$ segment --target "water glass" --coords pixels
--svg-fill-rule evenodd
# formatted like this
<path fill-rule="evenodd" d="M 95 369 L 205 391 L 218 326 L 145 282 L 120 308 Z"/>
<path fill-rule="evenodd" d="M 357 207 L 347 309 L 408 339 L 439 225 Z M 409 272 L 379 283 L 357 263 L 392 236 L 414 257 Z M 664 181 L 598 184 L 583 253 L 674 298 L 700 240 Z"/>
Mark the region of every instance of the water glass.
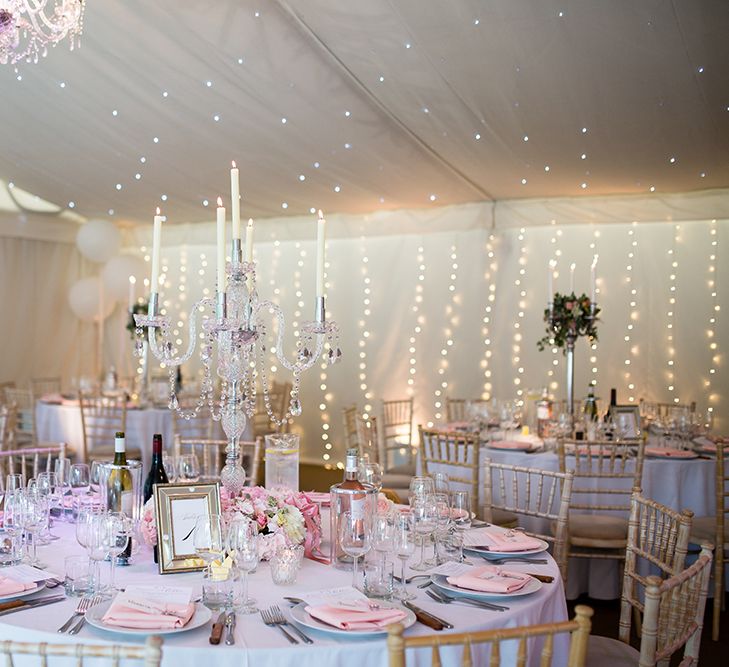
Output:
<path fill-rule="evenodd" d="M 442 548 L 445 560 L 448 561 L 463 562 L 463 533 L 459 531 L 450 531 L 441 541 Z"/>
<path fill-rule="evenodd" d="M 22 536 L 19 530 L 9 527 L 0 529 L 0 568 L 13 565 L 20 563 L 22 556 Z"/>
<path fill-rule="evenodd" d="M 288 489 L 295 492 L 299 490 L 299 435 L 290 433 L 279 433 L 265 435 L 265 456 L 266 460 L 265 473 L 265 487 L 270 490 L 277 489 Z"/>
<path fill-rule="evenodd" d="M 274 584 L 279 585 L 290 585 L 296 582 L 297 575 L 302 563 L 304 552 L 304 547 L 300 545 L 293 546 L 282 546 L 277 548 L 270 561 L 271 576 Z"/>
<path fill-rule="evenodd" d="M 371 598 L 391 599 L 394 588 L 394 566 L 392 561 L 388 560 L 374 560 L 365 564 L 364 571 L 364 594 Z"/>
<path fill-rule="evenodd" d="M 90 487 L 90 470 L 88 464 L 72 464 L 69 471 L 69 484 L 73 500 L 73 513 L 75 517 L 78 513 L 81 503 L 81 497 L 88 494 Z"/>
<path fill-rule="evenodd" d="M 472 522 L 470 495 L 468 491 L 454 491 L 451 495 L 451 515 L 455 528 L 461 530 L 468 530 L 471 526 L 471 520 Z"/>
<path fill-rule="evenodd" d="M 235 579 L 232 570 L 221 570 L 214 574 L 209 571 L 205 571 L 202 586 L 202 603 L 207 607 L 213 610 L 221 610 L 231 605 L 233 596 L 233 588 Z"/>
<path fill-rule="evenodd" d="M 212 562 L 217 559 L 221 559 L 224 552 L 224 527 L 223 518 L 219 515 L 201 515 L 197 519 L 193 533 L 193 545 L 197 556 L 205 562 L 209 570 Z"/>
<path fill-rule="evenodd" d="M 91 591 L 90 584 L 90 564 L 87 556 L 74 555 L 66 557 L 64 562 L 65 572 L 64 586 L 67 597 L 82 597 Z"/>

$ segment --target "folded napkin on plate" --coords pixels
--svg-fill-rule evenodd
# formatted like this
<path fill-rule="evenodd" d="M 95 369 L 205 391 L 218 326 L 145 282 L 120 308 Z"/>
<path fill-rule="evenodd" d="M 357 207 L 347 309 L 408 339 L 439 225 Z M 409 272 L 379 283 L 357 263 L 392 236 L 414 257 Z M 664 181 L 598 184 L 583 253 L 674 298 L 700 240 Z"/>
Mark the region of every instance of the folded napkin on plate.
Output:
<path fill-rule="evenodd" d="M 534 446 L 529 442 L 523 441 L 509 441 L 502 440 L 498 441 L 494 441 L 490 442 L 488 446 L 491 448 L 508 450 L 512 449 L 517 450 L 522 450 L 530 448 Z"/>
<path fill-rule="evenodd" d="M 121 600 L 117 597 L 104 614 L 103 622 L 109 625 L 130 628 L 155 630 L 156 629 L 172 629 L 184 627 L 190 620 L 195 610 L 195 603 L 181 604 L 167 604 L 159 605 L 150 603 L 148 607 L 143 604 L 131 606 L 128 600 Z"/>
<path fill-rule="evenodd" d="M 314 606 L 308 606 L 304 609 L 311 616 L 329 625 L 345 630 L 378 630 L 388 625 L 403 620 L 406 616 L 405 612 L 397 609 L 389 608 L 372 609 L 365 605 L 358 607 L 353 604 L 351 607 L 345 607 L 334 604 L 325 604 Z"/>
<path fill-rule="evenodd" d="M 670 458 L 694 458 L 695 454 L 693 451 L 666 447 L 649 446 L 645 448 L 645 455 L 650 456 L 656 456 Z"/>
<path fill-rule="evenodd" d="M 469 547 L 484 547 L 491 551 L 502 552 L 512 552 L 525 551 L 539 548 L 543 546 L 542 542 L 520 531 L 508 531 L 495 527 L 491 527 L 477 528 L 466 532 L 464 538 L 464 546 Z"/>
<path fill-rule="evenodd" d="M 31 591 L 37 588 L 37 583 L 33 582 L 27 583 L 20 582 L 8 577 L 0 576 L 0 596 L 11 595 L 17 593 L 21 593 L 25 591 Z"/>
<path fill-rule="evenodd" d="M 521 589 L 532 579 L 529 575 L 512 571 L 505 571 L 497 566 L 486 566 L 476 568 L 460 575 L 447 577 L 448 583 L 459 588 L 482 592 L 497 593 L 510 593 Z"/>

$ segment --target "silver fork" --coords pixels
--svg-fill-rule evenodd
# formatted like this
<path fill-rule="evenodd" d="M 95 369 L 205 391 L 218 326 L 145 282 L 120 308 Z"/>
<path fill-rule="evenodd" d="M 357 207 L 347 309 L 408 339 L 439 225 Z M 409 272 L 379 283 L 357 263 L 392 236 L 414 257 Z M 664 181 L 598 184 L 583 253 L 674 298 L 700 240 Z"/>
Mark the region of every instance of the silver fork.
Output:
<path fill-rule="evenodd" d="M 76 609 L 73 614 L 57 631 L 59 633 L 63 633 L 67 631 L 78 617 L 83 615 L 89 607 L 92 598 L 86 597 L 82 597 L 77 605 Z"/>
<path fill-rule="evenodd" d="M 430 589 L 425 592 L 428 596 L 437 601 L 445 604 L 458 603 L 469 604 L 476 607 L 497 611 L 505 611 L 509 609 L 508 607 L 494 604 L 481 600 L 476 600 L 463 597 L 452 597 L 440 590 L 437 593 L 431 589 Z"/>
<path fill-rule="evenodd" d="M 511 562 L 517 562 L 537 564 L 547 564 L 549 560 L 542 558 L 538 558 L 534 559 L 525 557 L 512 557 L 490 558 L 485 554 L 477 554 L 490 563 L 496 565 L 500 565 L 507 564 Z"/>
<path fill-rule="evenodd" d="M 261 609 L 260 614 L 264 623 L 265 624 L 270 627 L 274 627 L 280 629 L 287 638 L 291 644 L 299 644 L 298 640 L 289 634 L 283 626 L 278 624 L 274 621 L 270 610 L 265 610 Z"/>
<path fill-rule="evenodd" d="M 278 606 L 274 604 L 270 609 L 274 623 L 280 626 L 282 625 L 294 630 L 303 641 L 308 644 L 312 644 L 314 642 L 294 624 L 287 621 L 284 615 Z"/>
<path fill-rule="evenodd" d="M 76 635 L 81 629 L 85 623 L 85 615 L 91 607 L 99 603 L 102 599 L 101 595 L 96 595 L 91 598 L 86 610 L 82 612 L 81 617 L 76 624 L 68 632 L 69 635 Z"/>

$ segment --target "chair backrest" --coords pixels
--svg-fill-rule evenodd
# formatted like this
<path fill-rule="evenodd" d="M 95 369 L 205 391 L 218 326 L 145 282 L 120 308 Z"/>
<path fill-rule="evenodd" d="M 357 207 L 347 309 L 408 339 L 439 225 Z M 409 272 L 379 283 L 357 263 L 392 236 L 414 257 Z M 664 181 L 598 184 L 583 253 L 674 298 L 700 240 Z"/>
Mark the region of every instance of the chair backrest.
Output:
<path fill-rule="evenodd" d="M 451 491 L 458 490 L 468 490 L 471 498 L 471 508 L 473 512 L 477 508 L 480 461 L 480 439 L 478 434 L 444 431 L 425 429 L 419 426 L 422 459 L 425 472 L 430 475 L 439 471 L 448 475 Z"/>
<path fill-rule="evenodd" d="M 0 383 L 0 402 L 5 402 L 5 390 L 8 388 L 15 388 L 17 384 L 13 381 L 4 381 Z"/>
<path fill-rule="evenodd" d="M 126 421 L 127 399 L 125 394 L 115 397 L 86 396 L 80 391 L 79 398 L 83 436 L 83 460 L 87 460 L 95 448 L 113 443 L 116 431 L 126 431 Z"/>
<path fill-rule="evenodd" d="M 637 560 L 641 559 L 654 568 L 658 567 L 663 575 L 670 576 L 680 573 L 684 567 L 693 517 L 693 512 L 686 510 L 679 513 L 655 501 L 644 497 L 636 490 L 632 495 L 624 571 L 619 632 L 621 641 L 629 643 L 632 614 L 632 607 L 643 611 L 643 605 L 638 596 L 646 585 L 647 577 L 640 575 Z"/>
<path fill-rule="evenodd" d="M 385 472 L 397 464 L 411 465 L 414 460 L 412 437 L 413 425 L 412 426 L 414 401 L 412 397 L 407 399 L 387 400 L 382 401 L 382 448 L 383 455 L 380 462 Z"/>
<path fill-rule="evenodd" d="M 657 402 L 655 405 L 659 416 L 665 417 L 676 411 L 696 412 L 696 401 L 692 401 L 692 402 L 685 404 Z"/>
<path fill-rule="evenodd" d="M 446 397 L 446 418 L 448 422 L 457 422 L 468 421 L 471 417 L 468 413 L 468 406 L 480 406 L 488 409 L 492 404 L 490 400 L 480 398 L 468 399 Z"/>
<path fill-rule="evenodd" d="M 5 389 L 5 400 L 6 404 L 14 404 L 16 407 L 16 415 L 14 431 L 14 435 L 16 442 L 29 441 L 35 443 L 36 439 L 35 428 L 35 409 L 33 395 L 31 389 L 21 389 L 13 387 L 9 387 Z"/>
<path fill-rule="evenodd" d="M 219 429 L 219 422 L 215 422 L 212 418 L 210 410 L 207 406 L 202 408 L 193 416 L 188 419 L 179 415 L 176 410 L 172 410 L 173 420 L 173 435 L 185 438 L 196 438 L 211 439 L 218 435 L 214 430 L 217 425 Z M 180 399 L 180 406 L 186 413 L 191 414 L 196 405 L 194 401 Z"/>
<path fill-rule="evenodd" d="M 435 667 L 443 664 L 456 665 L 455 655 L 442 660 L 441 649 L 450 646 L 463 646 L 463 654 L 460 664 L 464 667 L 487 664 L 486 647 L 482 647 L 483 653 L 473 658 L 472 651 L 481 648 L 473 645 L 490 644 L 489 667 L 499 667 L 502 663 L 502 651 L 505 665 L 523 667 L 528 664 L 536 664 L 537 655 L 541 656 L 540 666 L 547 667 L 553 664 L 554 635 L 570 633 L 570 645 L 567 663 L 562 662 L 559 667 L 581 667 L 585 665 L 593 612 L 592 608 L 582 605 L 576 605 L 574 620 L 556 623 L 496 629 L 470 633 L 444 634 L 439 633 L 419 636 L 403 636 L 403 626 L 399 623 L 388 626 L 388 667 L 406 667 L 406 649 L 413 648 L 432 647 L 431 665 Z M 528 648 L 532 638 L 542 638 L 542 647 L 538 654 L 534 649 L 530 659 Z M 511 647 L 502 647 L 502 642 L 517 641 L 516 651 Z"/>
<path fill-rule="evenodd" d="M 640 667 L 648 667 L 659 664 L 668 664 L 669 657 L 684 645 L 684 658 L 680 665 L 692 665 L 698 663 L 706 597 L 710 574 L 712 559 L 710 546 L 703 544 L 701 554 L 694 564 L 681 572 L 663 581 L 658 577 L 647 577 L 639 663 Z"/>
<path fill-rule="evenodd" d="M 31 379 L 31 388 L 32 392 L 35 397 L 41 397 L 47 394 L 57 394 L 61 392 L 61 377 L 48 377 L 46 378 L 35 378 Z"/>
<path fill-rule="evenodd" d="M 724 456 L 726 455 L 728 443 L 718 442 L 716 446 L 715 489 L 716 540 L 717 545 L 726 544 L 729 539 L 726 530 L 729 514 L 729 468 L 727 468 Z"/>
<path fill-rule="evenodd" d="M 158 636 L 149 636 L 144 645 L 127 645 L 111 644 L 99 645 L 71 643 L 62 644 L 19 642 L 8 640 L 0 642 L 0 656 L 5 656 L 4 663 L 8 665 L 13 665 L 13 656 L 28 655 L 40 656 L 39 663 L 46 667 L 52 667 L 53 661 L 48 659 L 53 657 L 66 658 L 57 662 L 69 665 L 69 659 L 74 659 L 75 667 L 83 667 L 85 658 L 90 658 L 93 665 L 99 664 L 95 659 L 104 658 L 114 667 L 118 667 L 120 660 L 133 660 L 143 662 L 144 667 L 159 667 L 162 659 L 162 639 Z"/>
<path fill-rule="evenodd" d="M 345 449 L 351 448 L 358 444 L 358 437 L 357 424 L 358 410 L 356 404 L 343 408 L 344 441 Z"/>
<path fill-rule="evenodd" d="M 186 438 L 176 435 L 174 452 L 176 457 L 188 453 L 192 453 L 196 455 L 200 464 L 201 479 L 205 481 L 215 481 L 220 479 L 220 473 L 225 461 L 225 451 L 228 444 L 228 440 L 220 439 Z M 245 486 L 255 486 L 258 481 L 259 471 L 263 453 L 262 438 L 258 437 L 253 441 L 239 441 L 239 462 L 244 468 L 246 473 Z"/>
<path fill-rule="evenodd" d="M 4 491 L 5 480 L 8 474 L 21 474 L 24 485 L 29 479 L 37 477 L 40 472 L 50 472 L 54 470 L 53 460 L 66 457 L 66 446 L 64 442 L 57 445 L 37 448 L 26 448 L 18 450 L 6 450 L 0 452 L 0 490 Z"/>
<path fill-rule="evenodd" d="M 641 487 L 641 482 L 644 457 L 644 442 L 582 441 L 558 440 L 557 446 L 560 468 L 565 473 L 569 464 L 574 471 L 574 481 L 572 491 L 571 510 L 588 510 L 592 512 L 623 511 L 629 512 L 631 508 L 630 500 L 633 490 Z"/>
<path fill-rule="evenodd" d="M 17 412 L 16 404 L 9 404 L 5 405 L 0 405 L 0 451 L 12 449 L 14 441 L 15 423 Z"/>
<path fill-rule="evenodd" d="M 553 554 L 565 582 L 567 577 L 568 551 L 568 521 L 573 479 L 573 471 L 559 472 L 492 462 L 490 458 L 485 458 L 483 462 L 484 472 L 484 501 L 483 518 L 490 523 L 494 523 L 493 508 L 516 514 L 547 520 L 556 524 L 554 531 L 525 531 L 530 534 L 553 544 Z"/>

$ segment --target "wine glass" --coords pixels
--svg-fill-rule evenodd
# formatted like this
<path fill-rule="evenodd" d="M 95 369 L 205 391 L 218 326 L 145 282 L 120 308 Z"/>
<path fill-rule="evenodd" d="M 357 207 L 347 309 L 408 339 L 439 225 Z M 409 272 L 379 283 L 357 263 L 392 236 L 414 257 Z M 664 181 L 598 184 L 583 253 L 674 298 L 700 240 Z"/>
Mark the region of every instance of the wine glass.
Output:
<path fill-rule="evenodd" d="M 102 462 L 98 461 L 92 461 L 90 468 L 90 486 L 91 490 L 94 494 L 98 494 L 100 489 L 101 474 L 102 468 Z"/>
<path fill-rule="evenodd" d="M 59 539 L 59 536 L 53 534 L 51 531 L 52 520 L 51 519 L 54 508 L 57 512 L 60 503 L 62 499 L 59 495 L 58 490 L 58 483 L 56 474 L 52 472 L 42 472 L 38 475 L 37 482 L 38 493 L 46 497 L 48 501 L 48 505 L 49 509 L 46 524 L 42 532 L 44 538 L 48 541 Z"/>
<path fill-rule="evenodd" d="M 111 536 L 111 544 L 109 548 L 110 564 L 110 573 L 109 588 L 112 594 L 117 590 L 115 584 L 115 573 L 117 557 L 125 551 L 127 547 L 133 531 L 133 521 L 122 512 L 108 512 L 106 516 Z"/>
<path fill-rule="evenodd" d="M 442 493 L 449 493 L 449 477 L 446 473 L 442 472 L 436 472 L 432 474 L 434 485 L 433 492 Z"/>
<path fill-rule="evenodd" d="M 24 486 L 22 474 L 16 473 L 10 473 L 12 474 L 7 474 L 5 488 L 6 492 L 12 492 L 18 490 L 22 490 Z"/>
<path fill-rule="evenodd" d="M 36 567 L 44 567 L 39 561 L 37 555 L 37 534 L 45 523 L 48 510 L 48 503 L 46 498 L 37 493 L 25 491 L 19 491 L 19 501 L 15 508 L 17 515 L 17 523 L 25 532 L 30 539 L 31 549 L 29 564 Z"/>
<path fill-rule="evenodd" d="M 427 496 L 415 499 L 411 505 L 411 514 L 414 531 L 420 541 L 420 557 L 418 563 L 411 565 L 411 570 L 422 571 L 431 568 L 426 564 L 424 554 L 425 541 L 433 532 L 435 528 L 435 523 L 436 507 L 432 497 L 433 494 L 428 494 Z"/>
<path fill-rule="evenodd" d="M 408 499 L 410 504 L 412 505 L 414 500 L 417 499 L 424 498 L 426 495 L 435 491 L 434 481 L 431 477 L 425 476 L 416 476 L 411 479 L 409 487 L 409 494 Z"/>
<path fill-rule="evenodd" d="M 362 465 L 363 478 L 360 480 L 372 485 L 379 492 L 382 487 L 382 469 L 379 463 L 365 461 Z"/>
<path fill-rule="evenodd" d="M 198 482 L 200 474 L 199 463 L 197 457 L 194 453 L 186 454 L 179 457 L 178 465 L 179 481 L 184 482 Z"/>
<path fill-rule="evenodd" d="M 353 559 L 353 565 L 352 586 L 357 588 L 358 561 L 360 556 L 364 556 L 371 548 L 371 529 L 363 519 L 355 516 L 348 512 L 344 512 L 339 516 L 338 530 L 340 545 L 345 554 L 349 556 Z"/>
<path fill-rule="evenodd" d="M 471 516 L 471 510 L 470 495 L 468 491 L 463 490 L 451 492 L 451 515 L 455 528 L 459 530 L 468 530 L 471 526 L 472 517 Z"/>
<path fill-rule="evenodd" d="M 90 487 L 90 470 L 87 464 L 74 463 L 70 466 L 69 475 L 69 482 L 71 493 L 73 497 L 73 510 L 76 515 L 82 503 L 82 496 L 88 495 Z"/>
<path fill-rule="evenodd" d="M 449 497 L 446 493 L 434 493 L 427 498 L 435 507 L 434 515 L 435 523 L 433 535 L 434 539 L 434 545 L 433 558 L 425 563 L 428 565 L 433 566 L 441 565 L 445 561 L 440 554 L 439 545 L 443 538 L 447 535 L 451 520 L 451 511 Z"/>
<path fill-rule="evenodd" d="M 259 547 L 258 524 L 248 519 L 239 518 L 234 520 L 231 524 L 228 531 L 228 547 L 233 559 L 236 568 L 242 575 L 242 596 L 241 605 L 238 611 L 247 614 L 259 612 L 254 599 L 248 597 L 248 575 L 257 565 L 259 561 Z"/>
<path fill-rule="evenodd" d="M 388 515 L 377 515 L 374 519 L 372 533 L 372 546 L 374 550 L 380 554 L 381 561 L 384 563 L 388 552 L 392 549 L 393 535 L 393 525 L 390 521 Z"/>
<path fill-rule="evenodd" d="M 415 549 L 415 535 L 411 512 L 401 512 L 396 515 L 393 528 L 393 550 L 396 556 L 401 562 L 401 578 L 399 591 L 396 593 L 396 597 L 401 600 L 408 600 L 413 599 L 417 596 L 412 593 L 408 592 L 405 579 L 405 564 L 414 553 Z"/>
<path fill-rule="evenodd" d="M 193 534 L 193 544 L 197 555 L 204 561 L 209 573 L 210 571 L 210 566 L 214 560 L 221 558 L 224 552 L 224 527 L 223 518 L 219 515 L 214 514 L 210 515 L 202 515 L 197 518 Z"/>
<path fill-rule="evenodd" d="M 66 507 L 66 496 L 70 494 L 70 475 L 71 459 L 59 457 L 55 462 L 54 468 L 62 494 L 62 511 L 61 516 L 67 519 L 71 519 L 73 516 L 73 509 Z"/>

